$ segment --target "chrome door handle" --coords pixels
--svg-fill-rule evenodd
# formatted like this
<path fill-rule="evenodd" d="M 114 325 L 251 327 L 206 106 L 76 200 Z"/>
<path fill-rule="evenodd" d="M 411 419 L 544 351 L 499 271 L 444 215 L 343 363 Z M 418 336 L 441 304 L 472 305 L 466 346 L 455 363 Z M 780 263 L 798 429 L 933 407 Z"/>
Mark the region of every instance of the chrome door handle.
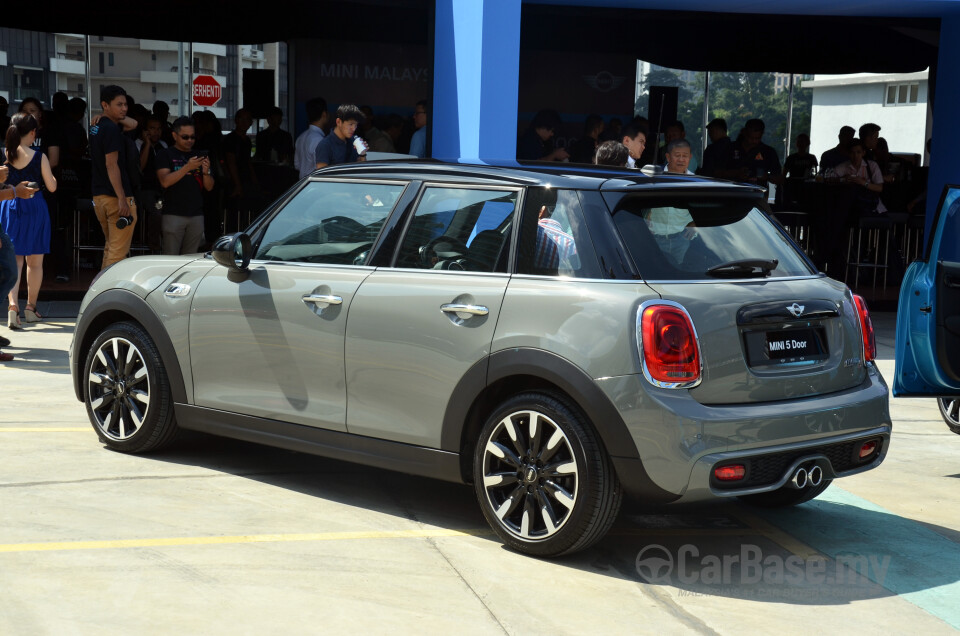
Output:
<path fill-rule="evenodd" d="M 343 301 L 342 297 L 334 295 L 314 294 L 310 294 L 302 296 L 302 301 L 305 303 L 312 303 L 317 305 L 321 304 L 332 305 L 340 305 Z"/>
<path fill-rule="evenodd" d="M 481 316 L 489 315 L 489 310 L 486 306 L 453 303 L 441 305 L 441 311 L 449 313 L 462 313 Z"/>

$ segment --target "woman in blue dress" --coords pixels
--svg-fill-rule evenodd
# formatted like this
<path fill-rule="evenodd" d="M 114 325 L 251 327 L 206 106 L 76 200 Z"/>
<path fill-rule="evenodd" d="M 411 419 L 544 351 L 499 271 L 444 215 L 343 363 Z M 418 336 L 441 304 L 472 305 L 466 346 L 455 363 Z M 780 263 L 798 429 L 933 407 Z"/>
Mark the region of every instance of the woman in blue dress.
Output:
<path fill-rule="evenodd" d="M 8 328 L 20 329 L 18 294 L 23 267 L 26 262 L 28 295 L 27 303 L 24 308 L 24 321 L 37 322 L 43 318 L 35 309 L 43 276 L 43 255 L 49 252 L 51 227 L 47 206 L 42 196 L 35 196 L 28 199 L 14 199 L 0 203 L 0 224 L 14 244 L 18 273 L 17 283 L 9 293 Z M 9 172 L 8 180 L 13 183 L 24 181 L 42 183 L 50 193 L 56 191 L 57 183 L 52 173 L 49 160 L 44 154 L 31 148 L 35 140 L 39 126 L 37 121 L 31 114 L 19 113 L 13 116 L 5 137 L 6 162 Z"/>

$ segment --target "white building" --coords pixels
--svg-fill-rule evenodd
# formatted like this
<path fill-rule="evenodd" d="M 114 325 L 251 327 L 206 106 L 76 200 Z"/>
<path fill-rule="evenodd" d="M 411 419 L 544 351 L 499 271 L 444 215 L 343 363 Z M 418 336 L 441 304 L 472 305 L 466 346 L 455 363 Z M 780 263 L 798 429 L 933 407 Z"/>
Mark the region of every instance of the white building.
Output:
<path fill-rule="evenodd" d="M 927 165 L 927 158 L 924 153 L 925 140 L 929 138 L 932 125 L 932 116 L 928 107 L 928 70 L 916 73 L 894 74 L 879 74 L 863 73 L 844 75 L 815 75 L 813 80 L 805 81 L 802 86 L 813 89 L 811 123 L 811 152 L 818 156 L 826 150 L 836 145 L 839 129 L 846 124 L 857 130 L 864 123 L 875 123 L 881 127 L 880 136 L 886 139 L 891 152 L 917 154 L 922 156 L 923 165 Z"/>
<path fill-rule="evenodd" d="M 149 110 L 157 99 L 167 102 L 174 117 L 202 109 L 192 104 L 189 82 L 191 65 L 184 57 L 184 110 L 178 103 L 178 42 L 101 36 L 89 36 L 90 57 L 89 68 L 92 96 L 86 96 L 87 59 L 85 54 L 86 42 L 83 35 L 68 33 L 45 33 L 3 28 L 0 32 L 0 95 L 11 102 L 10 114 L 24 97 L 37 97 L 45 107 L 50 107 L 52 93 L 61 91 L 72 97 L 84 97 L 93 112 L 97 112 L 100 87 L 117 83 Z M 193 43 L 192 71 L 194 75 L 212 75 L 223 88 L 220 103 L 209 108 L 228 130 L 232 125 L 233 114 L 243 101 L 242 80 L 244 69 L 271 69 L 275 70 L 272 102 L 286 109 L 286 47 L 280 43 L 229 45 Z M 184 43 L 184 56 L 189 52 L 189 43 Z"/>

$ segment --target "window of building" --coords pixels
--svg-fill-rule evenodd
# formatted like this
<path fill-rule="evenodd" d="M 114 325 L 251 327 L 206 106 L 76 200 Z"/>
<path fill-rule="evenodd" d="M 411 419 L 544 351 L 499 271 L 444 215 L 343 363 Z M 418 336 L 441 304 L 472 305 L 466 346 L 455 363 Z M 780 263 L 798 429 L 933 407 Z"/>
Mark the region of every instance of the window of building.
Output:
<path fill-rule="evenodd" d="M 114 66 L 114 54 L 113 52 L 109 52 L 108 57 L 108 65 L 110 66 Z"/>
<path fill-rule="evenodd" d="M 888 84 L 886 87 L 886 94 L 884 102 L 884 106 L 899 106 L 912 105 L 918 103 L 919 91 L 919 83 L 902 83 L 900 84 Z"/>
<path fill-rule="evenodd" d="M 99 64 L 99 73 L 103 74 L 105 70 L 105 57 L 103 52 L 99 52 L 98 56 Z"/>

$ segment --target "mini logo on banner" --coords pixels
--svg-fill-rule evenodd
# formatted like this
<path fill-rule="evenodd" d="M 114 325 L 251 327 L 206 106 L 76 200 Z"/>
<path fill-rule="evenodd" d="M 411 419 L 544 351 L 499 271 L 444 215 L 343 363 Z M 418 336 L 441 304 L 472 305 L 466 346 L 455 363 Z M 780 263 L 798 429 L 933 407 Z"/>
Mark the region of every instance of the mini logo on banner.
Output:
<path fill-rule="evenodd" d="M 583 75 L 582 78 L 591 88 L 600 92 L 609 92 L 619 87 L 624 81 L 626 77 L 620 76 L 613 76 L 609 71 L 601 71 L 594 75 Z"/>

